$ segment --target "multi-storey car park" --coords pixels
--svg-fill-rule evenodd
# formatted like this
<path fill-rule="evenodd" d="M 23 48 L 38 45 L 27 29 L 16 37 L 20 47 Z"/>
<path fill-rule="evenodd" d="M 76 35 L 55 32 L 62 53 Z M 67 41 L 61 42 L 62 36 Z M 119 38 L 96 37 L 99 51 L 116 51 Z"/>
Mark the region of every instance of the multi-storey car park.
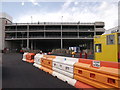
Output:
<path fill-rule="evenodd" d="M 46 22 L 28 23 L 12 23 L 12 22 L 7 16 L 9 15 L 6 15 L 6 17 L 3 17 L 2 15 L 1 20 L 3 21 L 2 24 L 3 27 L 1 31 L 2 33 L 2 42 L 3 40 L 2 49 L 7 48 L 15 49 L 19 49 L 25 47 L 23 48 L 36 49 L 40 49 L 44 51 L 51 51 L 52 49 L 61 48 L 68 48 L 73 46 L 77 46 L 81 47 L 85 49 L 93 50 L 93 39 L 94 35 L 100 35 L 105 32 L 104 26 L 104 22 L 85 23 L 79 22 Z"/>

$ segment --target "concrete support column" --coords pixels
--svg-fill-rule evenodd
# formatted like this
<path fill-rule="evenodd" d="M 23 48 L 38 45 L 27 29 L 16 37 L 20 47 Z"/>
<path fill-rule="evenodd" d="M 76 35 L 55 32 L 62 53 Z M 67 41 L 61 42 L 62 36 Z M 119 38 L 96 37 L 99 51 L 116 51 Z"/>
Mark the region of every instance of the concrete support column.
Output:
<path fill-rule="evenodd" d="M 77 29 L 78 32 L 77 33 L 79 39 L 79 26 L 80 22 L 78 22 Z"/>
<path fill-rule="evenodd" d="M 6 47 L 5 44 L 5 22 L 8 20 L 0 18 L 0 51 L 4 49 Z"/>
<path fill-rule="evenodd" d="M 17 31 L 15 34 L 15 38 L 17 38 Z M 16 32 L 17 30 L 17 22 L 16 24 Z"/>
<path fill-rule="evenodd" d="M 63 47 L 63 40 L 61 38 L 61 50 Z"/>
<path fill-rule="evenodd" d="M 27 39 L 27 49 L 29 49 L 29 39 Z"/>
<path fill-rule="evenodd" d="M 96 34 L 96 26 L 94 22 L 94 37 Z"/>
<path fill-rule="evenodd" d="M 33 41 L 31 41 L 31 50 L 33 50 Z"/>
<path fill-rule="evenodd" d="M 29 25 L 27 25 L 27 49 L 29 49 Z"/>
<path fill-rule="evenodd" d="M 63 48 L 63 44 L 62 35 L 62 23 L 61 25 L 61 50 Z"/>
<path fill-rule="evenodd" d="M 35 51 L 36 47 L 36 42 L 34 40 L 33 46 L 34 44 L 34 48 L 33 48 Z"/>
<path fill-rule="evenodd" d="M 45 31 L 46 27 L 45 29 L 46 25 L 45 27 L 45 21 L 44 24 L 44 39 L 46 36 Z"/>

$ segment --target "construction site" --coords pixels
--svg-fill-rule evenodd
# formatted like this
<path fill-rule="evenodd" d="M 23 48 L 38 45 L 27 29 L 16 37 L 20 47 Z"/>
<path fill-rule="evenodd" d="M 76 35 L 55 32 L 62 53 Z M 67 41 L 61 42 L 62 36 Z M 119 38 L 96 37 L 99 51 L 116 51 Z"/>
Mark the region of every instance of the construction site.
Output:
<path fill-rule="evenodd" d="M 120 27 L 118 26 L 107 31 L 104 29 L 105 23 L 103 22 L 86 23 L 78 22 L 49 22 L 27 23 L 12 23 L 12 17 L 3 12 L 1 19 L 0 17 L 2 27 L 0 31 L 1 36 L 0 40 L 1 44 L 0 49 L 3 57 L 2 62 L 2 86 L 3 90 L 9 88 L 61 88 L 84 89 L 91 89 L 95 90 L 100 89 L 111 89 L 115 90 L 120 89 L 120 32 Z"/>

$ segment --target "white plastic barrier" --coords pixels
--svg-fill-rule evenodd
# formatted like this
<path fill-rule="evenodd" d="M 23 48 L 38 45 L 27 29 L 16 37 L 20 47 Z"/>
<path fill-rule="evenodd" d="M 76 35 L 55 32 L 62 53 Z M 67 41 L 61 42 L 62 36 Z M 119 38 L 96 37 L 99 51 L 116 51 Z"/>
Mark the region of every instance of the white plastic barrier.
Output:
<path fill-rule="evenodd" d="M 73 78 L 73 74 L 60 69 L 54 67 L 52 68 L 54 72 L 55 71 L 59 73 L 69 77 L 72 78 Z"/>
<path fill-rule="evenodd" d="M 32 65 L 38 68 L 41 68 L 42 66 L 35 63 Z"/>
<path fill-rule="evenodd" d="M 67 72 L 69 72 L 73 74 L 73 68 L 75 63 L 78 62 L 79 59 L 77 58 L 73 58 L 65 57 L 57 56 L 54 60 L 53 58 L 53 62 L 52 67 L 53 67 L 63 70 Z"/>
<path fill-rule="evenodd" d="M 66 76 L 54 71 L 53 71 L 52 75 L 54 76 L 58 76 L 56 77 L 64 81 L 65 83 L 67 80 L 67 83 L 73 86 L 75 86 L 76 80 Z"/>
<path fill-rule="evenodd" d="M 41 62 L 41 58 L 43 57 L 43 54 L 39 54 L 39 53 L 35 55 L 34 58 L 34 63 L 39 64 L 40 66 Z"/>
<path fill-rule="evenodd" d="M 56 58 L 52 60 L 54 61 L 55 59 L 59 60 L 57 59 L 64 61 L 64 60 L 69 61 L 71 61 L 78 62 L 78 58 L 67 57 L 61 56 L 56 56 Z"/>
<path fill-rule="evenodd" d="M 21 60 L 26 61 L 26 56 L 28 53 L 29 52 L 24 52 L 23 57 L 23 59 Z"/>
<path fill-rule="evenodd" d="M 67 72 L 73 73 L 73 66 L 75 62 L 67 61 L 60 62 L 62 61 L 57 62 L 53 61 L 53 67 L 63 70 Z"/>

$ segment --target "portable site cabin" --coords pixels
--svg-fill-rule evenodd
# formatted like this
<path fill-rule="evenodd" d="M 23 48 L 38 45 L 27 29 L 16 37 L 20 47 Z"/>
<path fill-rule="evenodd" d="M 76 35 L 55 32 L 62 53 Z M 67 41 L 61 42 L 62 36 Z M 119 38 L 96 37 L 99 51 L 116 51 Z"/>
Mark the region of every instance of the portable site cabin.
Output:
<path fill-rule="evenodd" d="M 94 44 L 95 56 L 95 60 L 105 61 L 120 62 L 120 33 L 116 32 L 114 33 L 106 34 L 102 35 L 98 35 L 94 37 Z"/>

